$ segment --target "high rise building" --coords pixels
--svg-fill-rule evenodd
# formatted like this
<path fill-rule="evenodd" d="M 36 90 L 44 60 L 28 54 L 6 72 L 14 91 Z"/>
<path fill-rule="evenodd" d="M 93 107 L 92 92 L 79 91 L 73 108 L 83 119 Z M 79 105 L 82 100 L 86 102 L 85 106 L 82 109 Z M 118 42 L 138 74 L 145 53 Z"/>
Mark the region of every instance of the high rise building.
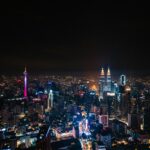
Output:
<path fill-rule="evenodd" d="M 27 97 L 27 71 L 25 66 L 24 77 L 24 97 Z"/>
<path fill-rule="evenodd" d="M 99 99 L 103 99 L 103 95 L 105 82 L 105 76 L 104 69 L 102 67 L 100 74 L 99 87 Z"/>
<path fill-rule="evenodd" d="M 47 104 L 47 110 L 51 110 L 49 109 L 53 107 L 53 92 L 54 91 L 50 90 L 48 95 Z"/>
<path fill-rule="evenodd" d="M 107 83 L 106 87 L 107 85 L 107 91 L 109 91 L 110 93 L 111 89 L 111 85 L 112 81 L 111 80 L 111 76 L 110 69 L 108 67 L 106 79 L 106 85 Z"/>
<path fill-rule="evenodd" d="M 102 98 L 103 100 L 104 92 L 112 92 L 111 85 L 112 87 L 112 83 L 110 69 L 108 68 L 106 76 L 105 75 L 104 69 L 102 68 L 100 73 L 99 88 L 99 97 L 100 101 Z"/>
<path fill-rule="evenodd" d="M 126 84 L 126 76 L 125 75 L 121 75 L 120 78 L 120 85 L 125 86 Z"/>

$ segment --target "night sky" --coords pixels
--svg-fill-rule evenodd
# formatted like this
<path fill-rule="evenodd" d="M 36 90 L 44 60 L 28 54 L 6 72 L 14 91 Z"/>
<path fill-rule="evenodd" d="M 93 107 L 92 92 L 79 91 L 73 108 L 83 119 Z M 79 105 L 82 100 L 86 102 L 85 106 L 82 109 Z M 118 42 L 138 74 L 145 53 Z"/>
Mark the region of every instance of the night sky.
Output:
<path fill-rule="evenodd" d="M 133 1 L 122 1 L 116 2 L 106 1 L 106 3 L 75 3 L 75 1 L 71 3 L 58 2 L 54 3 L 45 3 L 41 1 L 41 3 L 28 3 L 22 2 L 14 4 L 14 2 L 7 4 L 1 5 L 2 11 L 0 18 L 0 53 L 0 67 L 2 72 L 17 71 L 23 70 L 25 65 L 31 70 L 42 71 L 48 70 L 51 71 L 69 71 L 67 70 L 75 71 L 79 70 L 80 71 L 97 70 L 102 66 L 106 67 L 107 66 L 114 69 L 137 70 L 149 70 L 150 67 L 148 50 L 149 50 L 150 17 L 148 13 L 147 3 L 143 4 L 141 0 L 140 3 Z"/>

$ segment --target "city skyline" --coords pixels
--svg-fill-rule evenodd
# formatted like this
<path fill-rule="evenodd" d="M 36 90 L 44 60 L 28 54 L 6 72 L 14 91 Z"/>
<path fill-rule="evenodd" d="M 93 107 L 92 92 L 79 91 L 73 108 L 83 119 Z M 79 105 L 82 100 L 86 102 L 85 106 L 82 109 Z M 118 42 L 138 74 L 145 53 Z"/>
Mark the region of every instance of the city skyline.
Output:
<path fill-rule="evenodd" d="M 106 1 L 79 3 L 72 1 L 65 3 L 65 1 L 49 3 L 41 2 L 28 3 L 24 1 L 15 2 L 15 1 L 3 3 L 0 15 L 0 101 L 0 149 L 4 150 L 31 149 L 51 150 L 64 149 L 91 150 L 144 149 L 150 149 L 150 77 L 149 48 L 150 20 L 147 11 L 149 6 L 145 2 L 141 2 L 136 1 Z"/>
<path fill-rule="evenodd" d="M 148 55 L 149 43 L 148 45 L 149 25 L 148 15 L 147 17 L 144 10 L 146 6 L 135 1 L 130 3 L 131 4 L 120 2 L 115 4 L 111 2 L 109 4 L 103 3 L 99 5 L 95 3 L 77 4 L 69 4 L 70 7 L 64 3 L 59 3 L 47 4 L 41 3 L 40 6 L 36 3 L 34 7 L 23 3 L 8 5 L 4 6 L 3 14 L 1 14 L 1 35 L 0 33 L 1 42 L 0 46 L 1 52 L 0 66 L 2 72 L 7 72 L 15 70 L 21 71 L 26 65 L 31 70 L 37 70 L 46 71 L 50 70 L 55 71 L 77 71 L 98 70 L 101 66 L 105 67 L 109 66 L 114 69 L 123 70 L 149 70 Z"/>

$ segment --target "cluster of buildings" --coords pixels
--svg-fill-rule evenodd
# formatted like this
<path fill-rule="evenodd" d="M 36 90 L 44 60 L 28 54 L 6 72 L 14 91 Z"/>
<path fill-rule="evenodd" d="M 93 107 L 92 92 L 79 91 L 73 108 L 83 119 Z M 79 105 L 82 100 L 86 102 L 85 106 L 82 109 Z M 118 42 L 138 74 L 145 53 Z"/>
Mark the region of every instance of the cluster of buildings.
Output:
<path fill-rule="evenodd" d="M 25 70 L 22 78 L 15 77 L 8 82 L 7 78 L 3 77 L 0 80 L 0 137 L 0 149 L 23 149 L 27 148 L 50 149 L 68 148 L 92 150 L 93 149 L 111 149 L 119 147 L 130 149 L 139 146 L 136 141 L 147 148 L 149 145 L 150 133 L 149 135 L 150 103 L 150 82 L 147 80 L 135 78 L 129 78 L 122 74 L 118 79 L 114 79 L 114 78 L 109 67 L 106 71 L 102 68 L 99 75 L 98 82 L 94 79 L 90 79 L 85 76 L 39 76 L 29 76 L 26 69 Z M 12 86 L 7 86 L 9 82 Z"/>
<path fill-rule="evenodd" d="M 150 125 L 148 120 L 150 119 L 149 111 L 150 109 L 149 105 L 150 103 L 149 95 L 150 96 L 149 92 L 150 92 L 149 80 L 148 79 L 145 83 L 142 79 L 139 80 L 138 78 L 128 79 L 125 75 L 121 75 L 118 81 L 113 81 L 111 75 L 111 73 L 109 67 L 106 73 L 102 67 L 100 74 L 99 87 L 99 99 L 101 104 L 100 107 L 102 109 L 101 114 L 101 116 L 105 115 L 105 118 L 109 118 L 112 129 L 113 130 L 115 134 L 120 134 L 125 137 L 126 134 L 130 137 L 128 141 L 129 142 L 138 140 L 138 142 L 142 144 L 145 143 L 149 144 L 149 129 Z M 104 119 L 107 120 L 109 119 Z"/>

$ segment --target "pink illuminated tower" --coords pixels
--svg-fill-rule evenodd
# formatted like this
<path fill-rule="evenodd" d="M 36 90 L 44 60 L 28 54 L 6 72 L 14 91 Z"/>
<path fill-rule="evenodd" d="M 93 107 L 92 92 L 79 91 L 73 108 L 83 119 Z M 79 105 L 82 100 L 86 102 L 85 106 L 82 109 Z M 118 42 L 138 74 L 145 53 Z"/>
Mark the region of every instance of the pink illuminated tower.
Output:
<path fill-rule="evenodd" d="M 24 97 L 27 97 L 27 71 L 25 66 L 24 77 Z"/>

